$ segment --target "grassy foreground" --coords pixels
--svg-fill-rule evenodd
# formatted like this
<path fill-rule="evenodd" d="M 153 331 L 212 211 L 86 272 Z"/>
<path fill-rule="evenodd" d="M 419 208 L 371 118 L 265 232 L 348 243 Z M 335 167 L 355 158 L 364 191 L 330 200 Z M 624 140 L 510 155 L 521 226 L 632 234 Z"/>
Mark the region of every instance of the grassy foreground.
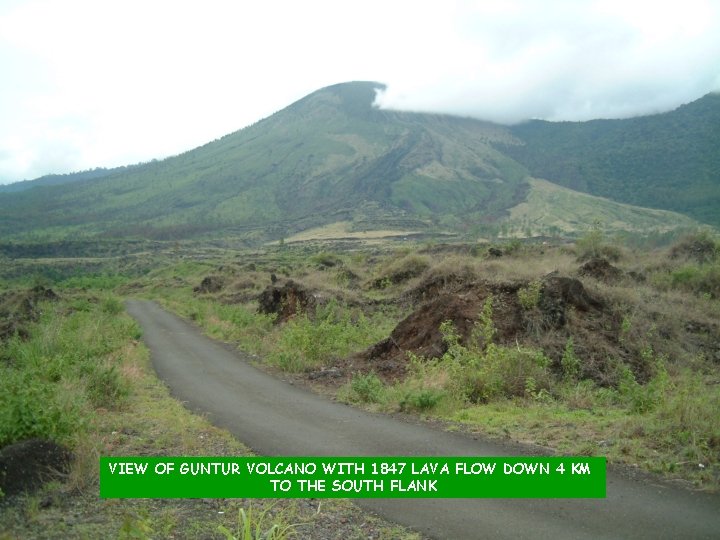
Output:
<path fill-rule="evenodd" d="M 370 532 L 377 538 L 419 538 L 415 535 L 364 513 L 347 501 L 210 499 L 198 500 L 99 500 L 98 495 L 98 456 L 155 455 L 249 456 L 249 450 L 225 431 L 213 426 L 203 418 L 187 411 L 156 377 L 150 365 L 148 351 L 139 340 L 139 328 L 124 312 L 119 298 L 108 293 L 62 292 L 60 301 L 42 303 L 40 320 L 30 325 L 28 339 L 12 338 L 0 348 L 0 446 L 30 437 L 49 438 L 68 446 L 76 456 L 69 474 L 45 485 L 39 493 L 0 500 L 0 539 L 43 538 L 250 538 L 243 535 L 247 526 L 264 534 L 274 529 L 275 538 L 305 537 L 344 538 L 367 538 Z"/>

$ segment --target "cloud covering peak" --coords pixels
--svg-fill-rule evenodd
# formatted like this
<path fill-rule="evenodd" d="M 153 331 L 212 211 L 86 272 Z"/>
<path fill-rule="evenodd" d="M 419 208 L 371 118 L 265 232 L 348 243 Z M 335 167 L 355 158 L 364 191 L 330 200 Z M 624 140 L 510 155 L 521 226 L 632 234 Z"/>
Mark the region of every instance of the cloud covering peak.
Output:
<path fill-rule="evenodd" d="M 118 4 L 83 0 L 9 0 L 0 4 L 0 68 L 7 83 L 0 87 L 0 183 L 75 170 L 129 164 L 182 152 L 255 122 L 321 87 L 349 80 L 379 80 L 388 86 L 378 98 L 379 106 L 407 110 L 448 113 L 510 123 L 526 119 L 573 120 L 631 116 L 669 110 L 720 88 L 720 4 L 714 0 L 685 0 L 681 3 L 628 0 L 536 0 L 352 1 L 318 0 L 273 2 L 212 0 L 202 3 L 130 0 Z"/>

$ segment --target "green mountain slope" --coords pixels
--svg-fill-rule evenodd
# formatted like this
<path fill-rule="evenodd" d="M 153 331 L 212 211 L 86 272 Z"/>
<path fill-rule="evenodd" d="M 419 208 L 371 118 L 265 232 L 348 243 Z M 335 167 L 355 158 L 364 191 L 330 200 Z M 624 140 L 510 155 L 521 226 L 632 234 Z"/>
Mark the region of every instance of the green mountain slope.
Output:
<path fill-rule="evenodd" d="M 129 167 L 44 178 L 24 184 L 24 190 L 0 192 L 0 237 L 4 239 L 108 237 L 164 239 L 230 235 L 260 242 L 288 237 L 298 232 L 340 223 L 344 234 L 369 231 L 480 230 L 506 220 L 525 222 L 524 230 L 576 223 L 578 231 L 587 229 L 595 217 L 567 219 L 548 209 L 548 200 L 556 200 L 559 192 L 548 199 L 529 178 L 545 178 L 576 190 L 562 192 L 563 208 L 574 210 L 600 204 L 599 199 L 582 197 L 572 202 L 578 190 L 622 202 L 676 210 L 720 225 L 720 132 L 720 96 L 711 95 L 671 113 L 627 120 L 562 123 L 533 122 L 510 128 L 476 120 L 447 116 L 380 110 L 372 106 L 379 83 L 355 82 L 323 88 L 256 124 L 178 156 Z M 603 216 L 634 229 L 664 229 L 669 221 L 678 227 L 687 220 L 670 214 L 648 213 L 603 200 Z M 523 202 L 529 203 L 519 215 L 516 207 Z M 538 211 L 551 215 L 539 220 Z"/>
<path fill-rule="evenodd" d="M 21 234 L 31 231 L 54 235 L 96 233 L 117 236 L 139 235 L 160 238 L 188 236 L 210 232 L 241 233 L 261 239 L 275 238 L 311 227 L 347 219 L 360 227 L 423 227 L 435 220 L 451 226 L 471 217 L 478 219 L 501 213 L 524 199 L 526 171 L 489 144 L 512 141 L 506 128 L 478 121 L 444 116 L 382 111 L 372 107 L 378 83 L 348 83 L 322 89 L 254 125 L 179 156 L 111 174 L 103 178 L 0 195 L 0 235 Z"/>
<path fill-rule="evenodd" d="M 680 212 L 716 226 L 720 226 L 720 94 L 709 94 L 699 100 L 667 113 L 621 120 L 599 120 L 584 122 L 557 122 L 534 121 L 512 127 L 512 134 L 524 142 L 520 145 L 503 145 L 498 148 L 527 167 L 533 175 L 576 190 L 631 204 Z"/>
<path fill-rule="evenodd" d="M 664 210 L 646 208 L 620 203 L 604 198 L 575 191 L 544 180 L 531 178 L 529 192 L 525 201 L 510 209 L 510 215 L 507 221 L 506 229 L 515 234 L 531 236 L 558 235 L 588 230 L 597 223 L 608 233 L 625 232 L 646 232 L 653 231 L 661 233 L 680 228 L 684 229 L 696 227 L 698 223 L 684 215 Z"/>
<path fill-rule="evenodd" d="M 108 169 L 109 168 L 97 168 L 89 170 L 64 174 L 53 174 L 47 175 L 31 180 L 26 180 L 4 185 L 0 185 L 0 193 L 13 193 L 23 191 L 37 187 L 67 184 L 81 181 L 101 178 L 122 172 L 138 166 L 139 165 L 132 165 Z"/>

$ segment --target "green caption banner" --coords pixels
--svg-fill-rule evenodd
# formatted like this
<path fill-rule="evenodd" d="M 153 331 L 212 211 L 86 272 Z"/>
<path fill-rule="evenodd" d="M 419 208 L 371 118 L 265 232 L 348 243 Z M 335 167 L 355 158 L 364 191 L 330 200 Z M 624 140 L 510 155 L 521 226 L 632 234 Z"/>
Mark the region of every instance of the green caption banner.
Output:
<path fill-rule="evenodd" d="M 105 498 L 532 498 L 604 498 L 606 494 L 606 459 L 602 457 L 273 457 L 100 457 L 100 497 Z"/>

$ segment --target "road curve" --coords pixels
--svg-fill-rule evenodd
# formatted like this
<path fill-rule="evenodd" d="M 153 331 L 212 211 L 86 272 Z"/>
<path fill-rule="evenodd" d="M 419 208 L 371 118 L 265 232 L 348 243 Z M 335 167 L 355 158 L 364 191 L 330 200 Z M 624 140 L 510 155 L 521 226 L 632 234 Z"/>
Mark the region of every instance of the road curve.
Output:
<path fill-rule="evenodd" d="M 492 456 L 515 455 L 519 452 L 500 445 L 401 421 L 392 417 L 367 413 L 342 404 L 335 403 L 266 374 L 248 364 L 241 353 L 205 336 L 194 326 L 165 311 L 153 302 L 129 299 L 127 309 L 143 329 L 143 339 L 151 352 L 152 363 L 160 378 L 168 384 L 173 395 L 191 409 L 206 414 L 213 423 L 227 429 L 259 454 L 285 456 L 385 456 Z M 609 473 L 606 500 L 549 499 L 429 499 L 425 500 L 365 499 L 355 502 L 390 520 L 410 527 L 432 538 L 452 539 L 509 538 L 561 539 L 638 538 L 720 538 L 720 497 L 634 481 Z"/>

